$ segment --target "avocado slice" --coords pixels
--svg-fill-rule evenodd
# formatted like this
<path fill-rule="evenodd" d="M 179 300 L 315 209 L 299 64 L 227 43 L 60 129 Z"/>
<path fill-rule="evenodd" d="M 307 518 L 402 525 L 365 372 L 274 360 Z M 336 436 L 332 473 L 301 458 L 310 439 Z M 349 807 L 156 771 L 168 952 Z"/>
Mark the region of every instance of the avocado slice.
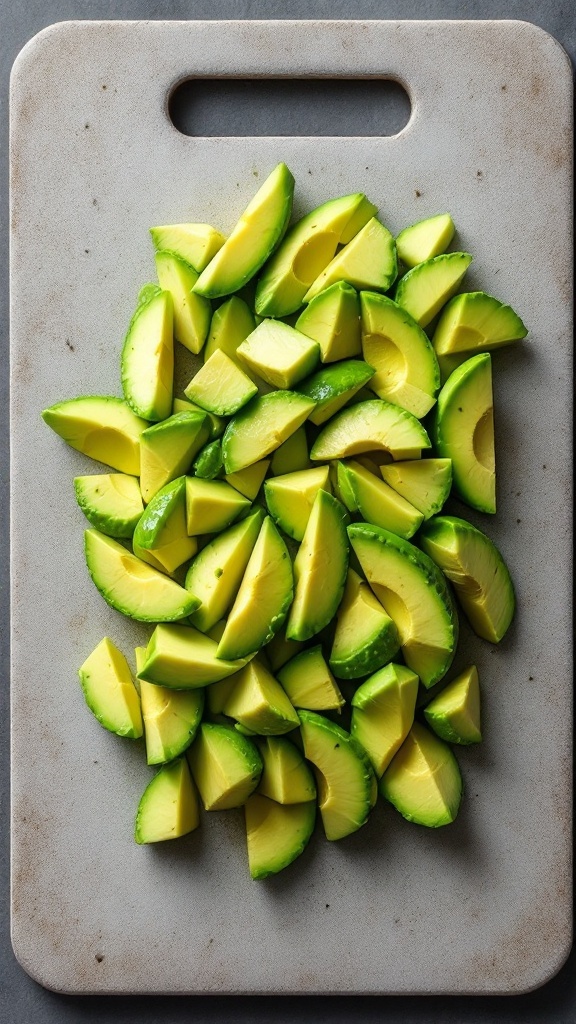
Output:
<path fill-rule="evenodd" d="M 345 584 L 348 565 L 348 542 L 345 523 L 346 513 L 341 503 L 325 490 L 318 490 L 303 538 L 294 563 L 295 593 L 286 628 L 286 636 L 291 639 L 304 640 L 316 635 L 331 621 L 340 602 Z"/>
<path fill-rule="evenodd" d="M 145 622 L 172 622 L 183 618 L 192 613 L 198 605 L 198 600 L 161 572 L 139 559 L 117 541 L 93 529 L 85 530 L 85 553 L 86 563 L 92 580 L 108 604 L 132 619 Z"/>
<path fill-rule="evenodd" d="M 250 501 L 224 481 L 203 479 L 195 477 L 186 477 L 187 531 L 192 536 L 219 532 L 227 527 L 245 510 L 250 508 Z"/>
<path fill-rule="evenodd" d="M 301 425 L 273 452 L 270 464 L 271 475 L 275 477 L 311 469 L 307 436 L 305 426 Z"/>
<path fill-rule="evenodd" d="M 444 577 L 432 559 L 409 542 L 381 528 L 357 522 L 348 527 L 350 542 L 365 575 L 377 598 L 396 625 L 405 662 L 419 677 L 423 685 L 428 688 L 442 678 L 452 663 L 458 637 L 458 620 L 455 606 Z"/>
<path fill-rule="evenodd" d="M 324 426 L 311 449 L 310 456 L 312 460 L 324 461 L 343 458 L 378 449 L 386 450 L 394 457 L 419 458 L 421 450 L 431 447 L 430 439 L 418 419 L 404 409 L 379 399 L 364 401 L 341 410 Z"/>
<path fill-rule="evenodd" d="M 388 297 L 364 290 L 360 295 L 362 322 L 362 349 L 364 358 L 376 371 L 367 386 L 380 397 L 409 411 L 418 418 L 425 416 L 434 405 L 440 385 L 440 375 L 437 358 L 433 346 L 425 333 L 408 312 Z"/>
<path fill-rule="evenodd" d="M 281 390 L 253 398 L 229 423 L 223 437 L 223 454 L 226 474 L 234 473 L 264 458 L 282 444 L 306 419 L 315 406 L 314 402 L 294 392 Z"/>
<path fill-rule="evenodd" d="M 208 300 L 193 292 L 192 288 L 198 280 L 198 274 L 192 266 L 172 252 L 160 251 L 155 254 L 156 271 L 161 287 L 171 294 L 173 302 L 173 314 L 174 336 L 181 344 L 195 354 L 200 352 L 205 342 L 209 330 L 211 317 L 211 306 Z"/>
<path fill-rule="evenodd" d="M 126 659 L 110 639 L 105 636 L 84 662 L 79 670 L 79 678 L 87 705 L 99 722 L 109 731 L 118 735 L 135 739 L 143 736 L 143 727 L 140 700 Z"/>
<path fill-rule="evenodd" d="M 420 724 L 414 723 L 404 742 L 386 770 L 380 782 L 380 793 L 409 821 L 429 827 L 439 827 L 453 822 L 457 815 L 461 801 L 463 786 L 459 767 L 451 748 Z"/>
<path fill-rule="evenodd" d="M 390 617 L 374 596 L 369 587 L 354 570 L 349 569 L 343 598 L 337 612 L 337 622 L 329 662 L 334 675 L 341 679 L 357 679 L 375 671 L 387 662 L 398 652 L 400 645 L 397 629 Z"/>
<path fill-rule="evenodd" d="M 182 223 L 184 224 L 163 225 L 150 228 L 150 232 L 155 249 L 169 251 L 192 266 L 198 274 L 204 269 L 226 240 L 224 235 L 210 225 L 202 223 Z"/>
<path fill-rule="evenodd" d="M 392 488 L 383 480 L 357 461 L 351 459 L 344 465 L 347 479 L 354 495 L 354 504 L 365 521 L 377 526 L 381 526 L 402 537 L 409 539 L 417 530 L 423 521 L 423 515 L 408 501 Z"/>
<path fill-rule="evenodd" d="M 205 702 L 203 690 L 178 691 L 140 680 L 140 696 L 146 746 L 147 764 L 152 765 L 170 762 L 185 751 L 192 741 L 201 722 Z M 137 672 L 144 666 L 146 658 L 146 648 L 140 647 L 135 649 Z"/>
<path fill-rule="evenodd" d="M 173 307 L 171 293 L 159 290 L 146 301 L 139 303 L 130 323 L 123 345 L 121 357 L 121 379 L 124 396 L 128 404 L 138 417 L 152 421 L 163 420 L 171 414 L 174 365 L 173 342 Z"/>
<path fill-rule="evenodd" d="M 257 748 L 253 742 L 228 725 L 203 722 L 188 754 L 191 770 L 203 804 L 206 811 L 231 809 L 243 805 L 258 784 L 262 771 L 262 761 Z"/>
<path fill-rule="evenodd" d="M 440 738 L 453 743 L 468 745 L 480 742 L 482 738 L 480 722 L 480 693 L 477 667 L 473 665 L 462 672 L 453 680 L 424 708 L 424 715 L 428 724 Z"/>
<path fill-rule="evenodd" d="M 429 459 L 403 461 L 380 465 L 380 470 L 383 480 L 421 512 L 425 520 L 440 511 L 449 495 L 452 483 L 452 464 L 450 458 L 427 458 Z"/>
<path fill-rule="evenodd" d="M 445 252 L 454 237 L 455 226 L 449 213 L 443 213 L 419 221 L 402 230 L 396 238 L 396 242 L 398 258 L 406 267 L 411 268 Z"/>
<path fill-rule="evenodd" d="M 308 302 L 325 289 L 338 281 L 345 281 L 359 290 L 364 289 L 386 291 L 390 288 L 397 276 L 397 262 L 395 240 L 386 227 L 373 217 L 337 254 L 312 283 L 304 297 L 304 302 Z"/>
<path fill-rule="evenodd" d="M 261 652 L 266 658 L 272 672 L 277 673 L 280 668 L 303 648 L 303 643 L 286 638 L 285 631 L 281 629 L 275 635 L 266 645 Z"/>
<path fill-rule="evenodd" d="M 264 459 L 235 473 L 226 475 L 225 480 L 238 491 L 251 501 L 255 501 L 270 466 L 270 460 Z"/>
<path fill-rule="evenodd" d="M 182 476 L 168 484 L 153 497 L 137 523 L 133 537 L 133 552 L 137 557 L 159 569 L 170 574 L 195 554 L 198 546 L 196 538 L 188 535 L 186 527 L 186 478 Z"/>
<path fill-rule="evenodd" d="M 141 437 L 141 462 L 140 485 L 143 498 L 146 503 L 164 486 L 187 472 L 195 456 L 209 438 L 210 430 L 210 423 L 206 413 L 190 411 L 177 413 L 145 430 Z"/>
<path fill-rule="evenodd" d="M 294 707 L 318 711 L 327 710 L 339 710 L 345 704 L 345 700 L 324 658 L 321 644 L 300 652 L 293 657 L 278 672 L 278 678 Z"/>
<path fill-rule="evenodd" d="M 356 831 L 366 823 L 373 801 L 374 776 L 367 757 L 362 749 L 344 729 L 315 712 L 303 710 L 299 712 L 303 745 L 305 757 L 314 765 L 318 792 L 318 801 L 326 838 L 331 841 L 340 839 Z"/>
<path fill-rule="evenodd" d="M 204 547 L 193 560 L 186 575 L 185 588 L 200 601 L 200 605 L 190 618 L 191 623 L 203 632 L 207 632 L 211 627 L 224 617 L 234 600 L 259 533 L 263 515 L 262 511 L 258 511 L 219 534 Z"/>
<path fill-rule="evenodd" d="M 354 288 L 345 281 L 338 281 L 321 292 L 310 301 L 298 318 L 295 325 L 297 330 L 316 341 L 320 347 L 321 359 L 323 363 L 330 363 L 343 359 L 351 358 L 361 354 L 360 308 L 358 294 Z"/>
<path fill-rule="evenodd" d="M 422 328 L 426 327 L 444 305 L 456 292 L 472 260 L 472 256 L 464 252 L 453 252 L 440 255 L 418 264 L 404 275 L 398 283 L 395 294 L 395 302 L 407 311 Z"/>
<path fill-rule="evenodd" d="M 200 688 L 216 682 L 229 676 L 243 668 L 247 659 L 228 661 L 217 657 L 217 643 L 194 628 L 182 625 L 174 626 L 158 625 L 152 634 L 146 650 L 146 660 L 138 673 L 138 678 L 178 690 L 187 690 Z"/>
<path fill-rule="evenodd" d="M 194 476 L 203 479 L 213 480 L 220 476 L 223 471 L 223 463 L 221 439 L 216 438 L 201 449 L 195 459 L 192 467 Z"/>
<path fill-rule="evenodd" d="M 430 520 L 423 526 L 419 536 L 419 541 L 425 551 L 442 570 L 453 585 L 458 599 L 474 631 L 483 638 L 497 644 L 505 635 L 513 619 L 515 608 L 514 589 L 510 573 L 502 556 L 492 541 L 482 532 L 466 521 L 452 516 L 438 516 Z"/>
<path fill-rule="evenodd" d="M 225 301 L 214 311 L 211 322 L 209 335 L 204 348 L 203 354 L 205 362 L 218 350 L 222 351 L 237 363 L 245 371 L 245 367 L 236 354 L 238 347 L 256 327 L 254 316 L 248 304 L 241 298 L 235 295 Z"/>
<path fill-rule="evenodd" d="M 260 316 L 282 317 L 294 312 L 301 306 L 305 294 L 312 283 L 333 258 L 338 245 L 347 243 L 377 211 L 361 192 L 328 201 L 312 211 L 293 225 L 275 254 L 267 263 L 259 279 L 256 292 L 255 309 Z"/>
<path fill-rule="evenodd" d="M 511 307 L 484 292 L 478 291 L 464 293 L 454 296 L 444 307 L 433 337 L 433 344 L 437 355 L 445 355 L 493 350 L 521 339 L 527 335 L 527 329 L 520 318 Z"/>
<path fill-rule="evenodd" d="M 190 412 L 203 413 L 206 417 L 208 424 L 209 432 L 208 439 L 213 440 L 220 437 L 224 432 L 226 425 L 226 419 L 207 412 L 194 403 L 187 399 L 179 398 L 174 398 L 172 406 L 172 415 L 184 412 Z"/>
<path fill-rule="evenodd" d="M 258 392 L 258 388 L 247 374 L 221 349 L 216 349 L 199 370 L 185 389 L 186 396 L 203 409 L 219 416 L 233 415 L 242 407 Z"/>
<path fill-rule="evenodd" d="M 149 425 L 146 421 L 135 415 L 125 401 L 115 397 L 88 396 L 62 401 L 42 411 L 42 419 L 65 441 L 76 450 L 123 473 L 134 476 L 140 476 L 140 441 L 142 434 Z"/>
<path fill-rule="evenodd" d="M 315 401 L 317 405 L 309 417 L 310 422 L 317 426 L 323 424 L 344 406 L 374 375 L 374 369 L 362 360 L 344 360 L 321 369 L 298 385 L 298 392 Z"/>
<path fill-rule="evenodd" d="M 293 597 L 293 572 L 288 550 L 271 518 L 267 516 L 264 520 L 249 560 L 218 648 L 218 658 L 240 658 L 258 650 L 271 639 L 284 622 Z"/>
<path fill-rule="evenodd" d="M 139 845 L 178 838 L 194 830 L 199 824 L 199 810 L 197 797 L 185 756 L 181 756 L 172 762 L 161 767 L 146 788 L 140 800 L 136 816 L 134 838 Z"/>
<path fill-rule="evenodd" d="M 274 520 L 287 535 L 298 541 L 302 541 L 317 492 L 321 489 L 330 491 L 329 466 L 320 466 L 296 472 L 290 472 L 265 481 L 264 490 L 267 508 Z"/>
<path fill-rule="evenodd" d="M 316 342 L 282 321 L 264 319 L 237 349 L 237 354 L 248 367 L 272 386 L 282 389 L 290 389 L 315 369 L 320 357 L 320 348 Z"/>
<path fill-rule="evenodd" d="M 474 355 L 453 371 L 441 390 L 434 419 L 433 438 L 438 455 L 452 460 L 452 468 L 454 489 L 461 499 L 472 508 L 492 514 L 496 512 L 496 483 L 494 427 L 491 357 L 489 353 Z"/>
<path fill-rule="evenodd" d="M 238 290 L 255 275 L 282 239 L 290 219 L 294 186 L 294 178 L 285 163 L 279 163 L 267 178 L 245 210 L 228 238 L 203 271 L 193 288 L 195 294 L 213 298 L 226 296 Z"/>
<path fill-rule="evenodd" d="M 380 779 L 394 756 L 401 746 L 413 724 L 418 688 L 418 676 L 405 666 L 390 663 L 365 680 L 356 691 L 352 699 L 351 736 L 362 746 L 369 758 L 377 778 Z"/>
<path fill-rule="evenodd" d="M 292 805 L 316 800 L 316 787 L 313 774 L 297 746 L 285 736 L 268 736 L 257 739 L 256 743 L 263 762 L 263 769 L 257 792 L 279 804 Z"/>
<path fill-rule="evenodd" d="M 81 476 L 74 479 L 75 496 L 79 506 L 92 525 L 101 532 L 116 538 L 130 538 L 143 511 L 142 498 L 137 478 L 121 473 Z"/>
<path fill-rule="evenodd" d="M 298 716 L 288 696 L 278 681 L 264 665 L 261 661 L 255 658 L 242 669 L 235 678 L 235 684 L 223 708 L 223 713 L 255 733 L 262 735 L 281 735 L 299 726 Z"/>
<path fill-rule="evenodd" d="M 252 879 L 262 879 L 279 872 L 291 864 L 304 850 L 313 832 L 316 810 L 314 802 L 294 803 L 287 805 L 280 804 L 256 792 L 248 798 L 245 804 L 245 817 L 249 870 Z"/>

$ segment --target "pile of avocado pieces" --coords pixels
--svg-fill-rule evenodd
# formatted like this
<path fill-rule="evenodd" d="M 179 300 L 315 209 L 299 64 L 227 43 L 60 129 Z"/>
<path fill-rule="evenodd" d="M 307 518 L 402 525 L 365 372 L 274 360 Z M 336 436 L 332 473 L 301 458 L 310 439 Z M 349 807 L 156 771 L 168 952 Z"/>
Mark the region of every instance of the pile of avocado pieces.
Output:
<path fill-rule="evenodd" d="M 151 228 L 159 283 L 143 287 L 122 348 L 121 369 L 124 398 L 88 396 L 61 402 L 44 411 L 44 420 L 73 447 L 118 472 L 75 478 L 76 499 L 93 527 L 85 532 L 86 563 L 95 584 L 109 605 L 131 618 L 156 624 L 147 647 L 136 649 L 136 686 L 125 656 L 105 637 L 79 670 L 86 702 L 103 726 L 124 737 L 145 737 L 148 764 L 161 766 L 142 796 L 135 821 L 138 844 L 183 836 L 199 824 L 198 795 L 206 811 L 245 807 L 250 875 L 259 879 L 286 867 L 303 851 L 313 830 L 317 803 L 327 839 L 340 839 L 363 826 L 379 792 L 408 820 L 436 828 L 455 819 L 463 792 L 460 769 L 448 743 L 471 744 L 481 740 L 478 674 L 473 665 L 439 689 L 452 662 L 458 639 L 457 601 L 477 634 L 494 644 L 503 638 L 514 614 L 514 592 L 508 569 L 490 538 L 462 518 L 439 514 L 451 491 L 477 511 L 495 513 L 495 471 L 490 350 L 524 337 L 527 331 L 513 309 L 483 292 L 457 293 L 472 258 L 465 252 L 446 252 L 455 232 L 450 214 L 434 216 L 408 227 L 394 240 L 363 193 L 326 202 L 289 228 L 295 179 L 280 163 L 262 185 L 227 239 L 208 224 L 180 224 Z M 174 340 L 204 358 L 181 398 L 173 396 Z M 428 724 L 414 721 L 417 706 Z"/>

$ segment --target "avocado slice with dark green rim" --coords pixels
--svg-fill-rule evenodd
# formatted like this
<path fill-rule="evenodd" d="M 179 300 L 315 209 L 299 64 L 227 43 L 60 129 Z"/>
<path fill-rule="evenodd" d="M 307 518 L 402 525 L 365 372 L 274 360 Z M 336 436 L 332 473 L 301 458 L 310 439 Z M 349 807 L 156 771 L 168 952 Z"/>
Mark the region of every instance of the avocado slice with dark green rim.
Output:
<path fill-rule="evenodd" d="M 262 770 L 262 761 L 257 748 L 253 742 L 228 725 L 203 722 L 188 753 L 190 767 L 205 810 L 223 810 L 243 805 L 258 784 Z"/>
<path fill-rule="evenodd" d="M 171 415 L 174 367 L 173 338 L 173 303 L 171 292 L 158 290 L 145 302 L 140 302 L 131 320 L 123 345 L 121 357 L 121 381 L 125 399 L 137 416 L 150 421 L 160 421 Z"/>
<path fill-rule="evenodd" d="M 320 711 L 327 710 L 339 710 L 346 702 L 324 658 L 320 644 L 298 653 L 278 670 L 278 678 L 294 707 Z"/>
<path fill-rule="evenodd" d="M 449 824 L 455 820 L 460 806 L 463 789 L 462 779 L 458 763 L 449 746 L 419 723 L 414 723 L 404 742 L 384 773 L 380 782 L 380 793 L 409 821 L 432 828 Z"/>
<path fill-rule="evenodd" d="M 456 292 L 472 260 L 472 256 L 464 252 L 454 252 L 439 255 L 416 265 L 401 278 L 397 286 L 394 298 L 396 303 L 408 312 L 421 328 L 425 328 L 433 319 L 443 306 Z"/>
<path fill-rule="evenodd" d="M 284 869 L 296 859 L 304 850 L 312 834 L 314 828 L 316 808 L 313 800 L 302 803 L 280 804 L 259 793 L 255 793 L 248 798 L 245 804 L 245 818 L 250 876 L 254 879 L 263 879 Z"/>
<path fill-rule="evenodd" d="M 472 354 L 479 351 L 489 351 L 522 339 L 528 334 L 527 329 L 520 318 L 511 307 L 484 292 L 477 291 L 464 293 L 454 296 L 445 306 L 434 332 L 433 343 L 437 355 L 448 355 L 460 353 Z"/>
<path fill-rule="evenodd" d="M 130 538 L 144 509 L 139 484 L 136 477 L 121 473 L 81 476 L 74 479 L 75 496 L 79 506 L 91 524 L 102 533 L 115 538 Z"/>
<path fill-rule="evenodd" d="M 73 448 L 92 458 L 128 475 L 139 476 L 141 471 L 140 448 L 141 436 L 149 425 L 147 421 L 135 415 L 126 402 L 116 397 L 86 396 L 63 401 L 43 410 L 42 417 L 49 427 Z"/>
<path fill-rule="evenodd" d="M 348 539 L 346 533 L 346 512 L 341 503 L 325 490 L 318 490 L 303 539 L 294 563 L 295 592 L 286 627 L 286 637 L 296 640 L 305 640 L 315 635 L 331 621 L 340 602 L 345 584 L 348 565 Z"/>
<path fill-rule="evenodd" d="M 439 692 L 424 709 L 424 715 L 430 728 L 441 738 L 449 742 L 465 745 L 481 742 L 480 697 L 478 672 L 474 664 L 462 672 Z"/>
<path fill-rule="evenodd" d="M 185 756 L 181 756 L 172 762 L 161 767 L 146 788 L 140 800 L 136 816 L 134 838 L 139 845 L 178 838 L 194 830 L 199 824 L 199 810 L 197 797 Z"/>
<path fill-rule="evenodd" d="M 375 671 L 397 654 L 400 642 L 396 626 L 367 585 L 356 572 L 349 568 L 343 598 L 336 614 L 336 628 L 329 660 L 330 668 L 338 679 L 357 679 Z"/>
<path fill-rule="evenodd" d="M 406 267 L 411 268 L 434 257 L 444 253 L 453 239 L 455 228 L 452 218 L 449 213 L 435 215 L 419 221 L 402 230 L 396 238 L 396 242 L 398 258 Z"/>
<path fill-rule="evenodd" d="M 417 675 L 405 666 L 390 663 L 372 675 L 359 686 L 352 699 L 351 734 L 366 752 L 377 777 L 381 777 L 392 759 L 404 741 L 413 723 L 419 681 Z"/>
<path fill-rule="evenodd" d="M 140 700 L 126 659 L 110 639 L 105 637 L 92 652 L 79 669 L 79 676 L 86 703 L 99 722 L 109 731 L 118 735 L 136 739 L 143 735 L 143 727 Z"/>

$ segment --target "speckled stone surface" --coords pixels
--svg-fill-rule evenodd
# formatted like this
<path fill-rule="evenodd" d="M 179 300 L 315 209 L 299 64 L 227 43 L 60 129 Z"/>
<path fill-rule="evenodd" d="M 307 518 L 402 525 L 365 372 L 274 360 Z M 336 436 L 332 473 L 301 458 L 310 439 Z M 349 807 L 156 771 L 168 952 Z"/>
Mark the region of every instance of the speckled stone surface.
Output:
<path fill-rule="evenodd" d="M 47 987 L 68 992 L 517 993 L 542 983 L 562 963 L 570 944 L 571 706 L 570 573 L 571 389 L 570 277 L 571 73 L 565 53 L 542 31 L 520 22 L 247 23 L 71 22 L 44 31 L 27 45 L 14 68 L 12 88 L 11 238 L 12 394 L 12 915 L 14 948 L 22 966 Z M 284 875 L 258 885 L 248 879 L 241 813 L 207 815 L 197 833 L 161 848 L 138 848 L 131 837 L 135 806 L 150 776 L 141 746 L 104 733 L 83 705 L 76 668 L 105 633 L 127 651 L 149 633 L 108 609 L 89 581 L 82 554 L 83 517 L 75 505 L 71 479 L 94 466 L 41 425 L 41 408 L 80 393 L 119 394 L 118 352 L 139 288 L 155 271 L 147 231 L 151 224 L 194 218 L 229 230 L 257 185 L 280 158 L 297 177 L 296 214 L 345 191 L 365 190 L 393 233 L 420 217 L 449 208 L 458 227 L 458 246 L 475 254 L 466 283 L 512 303 L 531 330 L 527 341 L 494 356 L 499 498 L 497 517 L 468 516 L 500 544 L 519 592 L 517 621 L 498 649 L 475 640 L 466 628 L 456 666 L 476 661 L 483 686 L 485 743 L 460 755 L 467 796 L 456 825 L 436 832 L 415 828 L 380 804 L 365 829 L 341 844 L 327 844 L 319 830 L 305 855 Z M 178 134 L 167 117 L 167 97 L 175 82 L 194 75 L 392 75 L 405 84 L 412 101 L 412 119 L 399 135 L 389 138 L 191 138 Z"/>

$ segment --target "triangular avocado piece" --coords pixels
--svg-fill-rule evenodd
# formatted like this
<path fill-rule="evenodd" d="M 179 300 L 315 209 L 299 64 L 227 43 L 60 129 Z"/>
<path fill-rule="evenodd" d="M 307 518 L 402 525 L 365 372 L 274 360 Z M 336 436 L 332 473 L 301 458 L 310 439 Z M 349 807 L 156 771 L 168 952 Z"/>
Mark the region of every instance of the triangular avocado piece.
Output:
<path fill-rule="evenodd" d="M 395 302 L 407 311 L 422 328 L 426 327 L 444 305 L 456 292 L 472 260 L 472 256 L 464 252 L 456 252 L 442 254 L 419 264 L 405 274 L 398 283 L 395 294 Z"/>
<path fill-rule="evenodd" d="M 143 735 L 143 724 L 139 697 L 126 659 L 110 639 L 105 637 L 92 652 L 79 669 L 79 676 L 86 703 L 99 722 L 108 730 L 118 735 L 137 739 Z"/>
<path fill-rule="evenodd" d="M 260 529 L 263 513 L 256 512 L 250 516 L 219 534 L 201 550 L 191 564 L 186 577 L 186 589 L 197 597 L 201 604 L 191 617 L 191 623 L 204 633 L 223 618 L 234 601 Z"/>
<path fill-rule="evenodd" d="M 353 358 L 361 353 L 360 310 L 358 294 L 354 288 L 344 281 L 338 281 L 324 290 L 311 300 L 299 317 L 295 325 L 297 330 L 316 341 L 320 347 L 322 363 L 329 363 L 348 358 Z"/>
<path fill-rule="evenodd" d="M 187 528 L 189 535 L 194 536 L 220 532 L 232 523 L 242 512 L 250 507 L 250 501 L 224 481 L 203 479 L 196 477 L 186 477 Z"/>
<path fill-rule="evenodd" d="M 86 396 L 60 402 L 42 411 L 42 418 L 55 432 L 73 448 L 92 458 L 124 473 L 134 476 L 141 476 L 140 441 L 142 434 L 149 425 L 146 421 L 135 415 L 126 402 L 116 397 Z"/>
<path fill-rule="evenodd" d="M 160 423 L 148 428 L 141 437 L 141 457 L 140 484 L 143 498 L 146 503 L 166 484 L 187 472 L 196 454 L 209 438 L 210 428 L 206 413 L 193 411 L 176 413 Z"/>
<path fill-rule="evenodd" d="M 274 391 L 269 394 L 256 396 L 229 422 L 223 437 L 223 454 L 226 474 L 234 473 L 264 458 L 276 449 L 301 426 L 315 406 L 314 402 L 292 391 Z"/>
<path fill-rule="evenodd" d="M 324 658 L 321 644 L 298 653 L 278 671 L 278 678 L 294 707 L 312 710 L 339 710 L 346 702 Z"/>
<path fill-rule="evenodd" d="M 398 257 L 406 267 L 411 268 L 446 251 L 455 233 L 455 227 L 451 215 L 446 213 L 426 218 L 411 225 L 400 232 L 396 239 Z"/>
<path fill-rule="evenodd" d="M 156 250 L 166 250 L 173 253 L 192 266 L 195 271 L 199 274 L 225 242 L 225 236 L 212 226 L 204 223 L 185 223 L 181 224 L 165 225 L 151 228 L 150 233 Z"/>
<path fill-rule="evenodd" d="M 247 799 L 245 806 L 245 816 L 249 869 L 252 879 L 263 879 L 284 869 L 296 859 L 304 850 L 313 832 L 315 819 L 315 805 L 313 801 L 283 805 L 256 792 Z"/>
<path fill-rule="evenodd" d="M 383 480 L 421 512 L 425 520 L 441 510 L 450 493 L 452 482 L 452 467 L 450 458 L 432 458 L 428 459 L 401 461 L 381 465 L 380 470 Z"/>
<path fill-rule="evenodd" d="M 262 770 L 262 762 L 256 746 L 252 741 L 229 726 L 206 722 L 202 724 L 188 755 L 191 769 L 205 810 L 223 810 L 242 805 L 257 786 Z"/>
<path fill-rule="evenodd" d="M 303 539 L 306 528 L 318 490 L 322 489 L 330 491 L 329 466 L 320 466 L 281 475 L 266 481 L 264 487 L 267 507 L 274 520 L 287 535 L 298 541 Z"/>
<path fill-rule="evenodd" d="M 193 353 L 198 353 L 204 344 L 209 330 L 211 315 L 211 305 L 206 299 L 191 290 L 199 278 L 195 269 L 172 252 L 158 251 L 155 257 L 157 274 L 161 287 L 172 294 L 174 317 L 174 335 L 178 341 Z"/>
<path fill-rule="evenodd" d="M 228 483 L 251 501 L 254 501 L 258 494 L 270 465 L 270 459 L 264 459 L 235 473 L 229 474 L 225 477 L 227 483 Z"/>
<path fill-rule="evenodd" d="M 478 291 L 464 293 L 454 296 L 444 307 L 433 337 L 433 344 L 437 354 L 444 356 L 464 352 L 471 354 L 478 351 L 489 351 L 503 346 L 525 337 L 528 332 L 521 319 L 510 306 L 483 292 Z"/>
<path fill-rule="evenodd" d="M 400 643 L 396 627 L 365 581 L 353 570 L 349 568 L 343 598 L 337 610 L 337 622 L 329 662 L 331 668 L 338 679 L 357 679 L 376 671 L 398 652 Z"/>
<path fill-rule="evenodd" d="M 308 302 L 326 288 L 338 281 L 345 281 L 358 289 L 385 291 L 392 285 L 397 275 L 397 259 L 394 237 L 374 216 L 332 260 L 313 282 L 304 297 L 304 302 Z"/>
<path fill-rule="evenodd" d="M 424 709 L 424 715 L 429 725 L 438 736 L 449 742 L 466 745 L 480 742 L 482 738 L 480 719 L 480 696 L 478 672 L 474 664 L 462 672 L 445 687 Z"/>
<path fill-rule="evenodd" d="M 376 775 L 380 778 L 405 739 L 413 723 L 418 689 L 418 676 L 405 666 L 391 663 L 381 669 L 359 686 L 352 699 L 351 735 L 359 742 L 368 755 Z"/>
<path fill-rule="evenodd" d="M 178 691 L 140 680 L 140 693 L 148 764 L 163 764 L 171 761 L 185 751 L 192 741 L 200 724 L 204 707 L 204 689 Z M 146 648 L 139 647 L 135 649 L 137 672 L 144 665 L 146 657 Z"/>
<path fill-rule="evenodd" d="M 350 460 L 346 463 L 347 479 L 353 491 L 357 507 L 364 521 L 380 526 L 408 540 L 417 530 L 423 521 L 423 514 L 384 481 L 355 460 Z"/>
<path fill-rule="evenodd" d="M 163 488 L 154 496 L 140 518 L 133 535 L 133 551 L 137 557 L 167 573 L 172 573 L 197 552 L 197 539 L 188 535 L 186 525 L 186 477 L 180 477 Z"/>
<path fill-rule="evenodd" d="M 258 392 L 257 386 L 238 364 L 221 349 L 216 349 L 200 368 L 185 389 L 185 394 L 196 404 L 207 411 L 220 416 L 229 416 L 234 414 Z"/>
<path fill-rule="evenodd" d="M 420 724 L 415 722 L 404 742 L 384 773 L 380 783 L 380 791 L 407 820 L 429 827 L 438 827 L 453 822 L 457 816 L 462 796 L 463 787 L 459 766 L 449 746 Z"/>
<path fill-rule="evenodd" d="M 138 678 L 176 689 L 197 689 L 219 681 L 239 671 L 246 663 L 246 659 L 230 661 L 216 657 L 217 642 L 192 627 L 180 625 L 176 626 L 157 625 L 146 648 L 146 661 L 138 673 Z M 192 600 L 197 608 L 195 599 L 188 595 Z"/>
<path fill-rule="evenodd" d="M 174 839 L 193 831 L 199 824 L 199 814 L 198 801 L 186 759 L 182 756 L 161 767 L 148 785 L 139 803 L 135 826 L 135 839 L 137 843 L 142 844 Z"/>
<path fill-rule="evenodd" d="M 284 690 L 278 681 L 258 659 L 252 659 L 235 678 L 235 684 L 223 708 L 223 713 L 249 729 L 261 735 L 281 735 L 299 726 L 299 718 Z"/>
<path fill-rule="evenodd" d="M 281 804 L 289 805 L 314 801 L 316 797 L 316 787 L 312 772 L 297 746 L 285 736 L 269 736 L 258 739 L 257 744 L 263 762 L 263 771 L 257 792 Z"/>

